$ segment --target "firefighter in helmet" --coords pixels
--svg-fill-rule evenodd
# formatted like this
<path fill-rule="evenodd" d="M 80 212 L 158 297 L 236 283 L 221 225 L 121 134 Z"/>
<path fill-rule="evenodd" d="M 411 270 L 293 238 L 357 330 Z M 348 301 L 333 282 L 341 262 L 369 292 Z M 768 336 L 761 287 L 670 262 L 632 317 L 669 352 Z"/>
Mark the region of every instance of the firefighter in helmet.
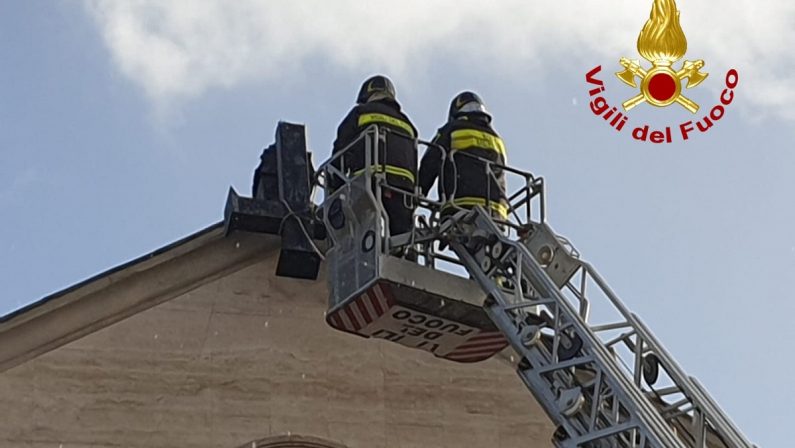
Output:
<path fill-rule="evenodd" d="M 438 189 L 439 199 L 446 199 L 441 212 L 444 215 L 453 213 L 456 208 L 470 209 L 478 205 L 490 210 L 494 217 L 505 220 L 508 214 L 504 174 L 499 166 L 492 165 L 489 173 L 486 161 L 502 165 L 506 165 L 506 151 L 503 141 L 491 125 L 492 118 L 480 97 L 474 92 L 466 91 L 459 94 L 452 100 L 449 111 L 448 122 L 440 128 L 421 161 L 419 172 L 419 184 L 423 194 L 427 196 L 435 180 L 439 177 Z"/>
<path fill-rule="evenodd" d="M 397 99 L 394 85 L 387 77 L 379 75 L 370 78 L 364 82 L 360 89 L 356 104 L 339 126 L 332 154 L 336 155 L 357 139 L 364 130 L 374 124 L 378 125 L 384 134 L 383 144 L 379 144 L 378 164 L 371 167 L 374 172 L 385 173 L 387 184 L 390 188 L 382 188 L 382 203 L 389 218 L 389 226 L 390 236 L 409 232 L 413 226 L 413 210 L 411 196 L 404 195 L 401 191 L 412 194 L 415 190 L 417 170 L 416 128 L 402 111 Z M 365 139 L 360 139 L 354 146 L 348 149 L 345 154 L 332 163 L 338 168 L 342 168 L 349 176 L 359 175 L 365 168 Z M 340 178 L 331 178 L 330 183 L 332 189 L 337 189 L 343 184 Z"/>

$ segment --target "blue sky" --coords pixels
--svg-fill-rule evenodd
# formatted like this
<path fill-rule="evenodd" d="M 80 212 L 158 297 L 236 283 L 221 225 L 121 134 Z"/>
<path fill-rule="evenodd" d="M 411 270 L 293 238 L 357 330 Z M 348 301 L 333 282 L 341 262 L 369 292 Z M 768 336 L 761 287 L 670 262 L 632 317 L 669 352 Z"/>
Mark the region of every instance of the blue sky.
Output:
<path fill-rule="evenodd" d="M 550 225 L 575 243 L 631 308 L 641 316 L 690 374 L 699 378 L 749 437 L 763 447 L 787 446 L 795 391 L 787 374 L 793 370 L 793 299 L 789 282 L 795 272 L 795 235 L 793 126 L 795 118 L 794 6 L 776 1 L 678 2 L 689 44 L 687 59 L 704 58 L 710 78 L 687 95 L 703 106 L 698 118 L 718 101 L 724 72 L 733 67 L 741 73 L 735 100 L 713 129 L 684 143 L 657 145 L 632 141 L 627 130 L 618 134 L 590 112 L 585 72 L 600 64 L 608 101 L 615 105 L 635 94 L 614 77 L 620 56 L 638 58 L 634 43 L 652 2 L 576 2 L 504 2 L 489 6 L 482 2 L 408 1 L 385 22 L 383 8 L 330 7 L 324 2 L 102 2 L 0 1 L 0 315 L 220 221 L 228 186 L 246 193 L 262 147 L 271 143 L 278 119 L 306 123 L 316 160 L 327 157 L 337 124 L 352 105 L 360 82 L 371 73 L 386 72 L 396 81 L 400 100 L 426 139 L 443 123 L 449 99 L 461 89 L 474 89 L 483 95 L 507 144 L 510 163 L 546 177 Z M 645 104 L 630 112 L 630 124 L 674 125 L 694 117 L 680 107 L 653 109 Z"/>

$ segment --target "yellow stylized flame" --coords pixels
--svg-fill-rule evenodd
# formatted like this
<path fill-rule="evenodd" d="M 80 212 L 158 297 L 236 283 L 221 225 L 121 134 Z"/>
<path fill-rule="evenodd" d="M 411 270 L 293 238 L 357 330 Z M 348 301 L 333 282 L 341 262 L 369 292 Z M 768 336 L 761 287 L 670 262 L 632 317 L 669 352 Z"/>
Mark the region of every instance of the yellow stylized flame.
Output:
<path fill-rule="evenodd" d="M 679 14 L 674 0 L 655 0 L 649 19 L 644 26 L 638 38 L 638 51 L 645 59 L 656 65 L 669 65 L 685 55 L 687 48 L 687 40 L 679 22 Z"/>

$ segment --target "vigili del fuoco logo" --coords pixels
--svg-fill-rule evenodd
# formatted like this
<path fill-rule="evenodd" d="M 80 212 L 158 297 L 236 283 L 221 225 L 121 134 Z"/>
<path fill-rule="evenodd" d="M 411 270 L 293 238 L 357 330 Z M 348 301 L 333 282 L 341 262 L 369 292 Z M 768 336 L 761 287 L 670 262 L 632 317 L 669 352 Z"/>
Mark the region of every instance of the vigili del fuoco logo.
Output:
<path fill-rule="evenodd" d="M 628 111 L 643 104 L 659 107 L 667 107 L 675 104 L 694 114 L 698 113 L 700 106 L 687 97 L 683 90 L 696 88 L 710 75 L 702 70 L 706 63 L 702 60 L 685 60 L 676 68 L 677 62 L 685 56 L 688 42 L 679 22 L 679 13 L 674 0 L 654 0 L 650 16 L 640 32 L 637 43 L 638 53 L 652 65 L 647 68 L 637 59 L 621 58 L 619 63 L 624 69 L 616 73 L 617 78 L 635 90 L 636 94 L 622 103 L 623 112 L 619 112 L 617 107 L 609 105 L 603 94 L 605 90 L 604 82 L 597 78 L 602 68 L 600 64 L 586 74 L 586 80 L 591 86 L 589 91 L 591 112 L 604 119 L 606 123 L 621 133 L 629 121 Z M 630 126 L 632 137 L 637 140 L 655 143 L 670 143 L 677 139 L 687 141 L 695 130 L 705 134 L 722 118 L 734 98 L 734 90 L 739 80 L 738 71 L 732 68 L 726 73 L 724 81 L 725 85 L 717 104 L 697 120 L 690 119 L 675 126 L 665 126 L 663 130 L 643 123 L 636 127 Z"/>

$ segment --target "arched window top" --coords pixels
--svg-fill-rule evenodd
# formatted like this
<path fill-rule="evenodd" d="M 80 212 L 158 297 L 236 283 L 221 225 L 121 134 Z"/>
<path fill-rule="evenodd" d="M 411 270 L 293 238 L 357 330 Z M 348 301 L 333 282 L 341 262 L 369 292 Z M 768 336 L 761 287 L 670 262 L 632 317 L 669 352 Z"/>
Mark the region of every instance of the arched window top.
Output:
<path fill-rule="evenodd" d="M 338 443 L 314 437 L 295 435 L 283 435 L 281 436 L 275 436 L 253 441 L 238 448 L 348 448 Z"/>

